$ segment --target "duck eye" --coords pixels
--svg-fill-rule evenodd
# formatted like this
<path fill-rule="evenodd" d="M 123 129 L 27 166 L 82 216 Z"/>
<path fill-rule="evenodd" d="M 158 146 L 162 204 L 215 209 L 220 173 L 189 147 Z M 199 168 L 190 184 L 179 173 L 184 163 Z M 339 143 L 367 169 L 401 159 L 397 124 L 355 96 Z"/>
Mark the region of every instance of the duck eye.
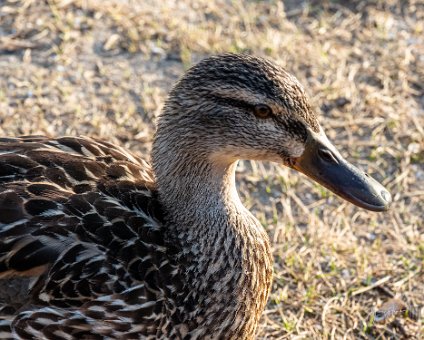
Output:
<path fill-rule="evenodd" d="M 259 104 L 254 106 L 254 113 L 256 117 L 261 118 L 263 119 L 268 118 L 272 115 L 272 111 L 270 107 L 264 104 Z"/>

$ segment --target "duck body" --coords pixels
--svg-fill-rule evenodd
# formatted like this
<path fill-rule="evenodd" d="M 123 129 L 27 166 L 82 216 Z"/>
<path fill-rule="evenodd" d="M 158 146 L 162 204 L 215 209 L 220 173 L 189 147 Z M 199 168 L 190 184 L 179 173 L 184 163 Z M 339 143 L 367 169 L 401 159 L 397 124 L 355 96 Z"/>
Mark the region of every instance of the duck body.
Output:
<path fill-rule="evenodd" d="M 24 339 L 161 339 L 249 339 L 253 337 L 270 292 L 272 277 L 272 259 L 268 237 L 264 229 L 240 201 L 235 184 L 235 170 L 239 159 L 274 161 L 301 171 L 347 200 L 367 209 L 379 211 L 387 210 L 391 196 L 373 179 L 347 163 L 327 139 L 299 82 L 282 68 L 264 59 L 246 55 L 227 54 L 208 58 L 191 68 L 172 89 L 159 118 L 151 155 L 151 163 L 107 142 L 84 137 L 49 138 L 36 136 L 0 139 L 0 336 Z"/>
<path fill-rule="evenodd" d="M 20 338 L 65 336 L 71 338 L 95 337 L 108 338 L 173 338 L 219 336 L 234 338 L 253 336 L 257 321 L 266 301 L 271 280 L 271 260 L 269 256 L 262 282 L 244 273 L 252 272 L 251 256 L 263 259 L 264 251 L 269 254 L 268 240 L 264 231 L 250 236 L 253 243 L 262 238 L 263 250 L 248 244 L 236 244 L 236 239 L 248 241 L 244 235 L 235 235 L 243 230 L 235 230 L 233 235 L 225 235 L 224 244 L 228 247 L 215 249 L 215 259 L 208 256 L 202 260 L 199 248 L 182 249 L 166 225 L 151 167 L 147 162 L 116 146 L 86 137 L 67 137 L 55 139 L 32 136 L 19 138 L 2 139 L 0 146 L 1 189 L 0 204 L 0 284 L 3 288 L 0 293 L 1 317 L 11 320 L 14 333 Z M 251 290 L 251 299 L 238 300 L 246 286 Z M 228 221 L 214 221 L 224 229 L 228 229 Z M 258 289 L 262 291 L 261 302 L 257 297 Z M 251 217 L 247 224 L 256 223 Z M 225 251 L 231 252 L 231 256 L 226 256 Z M 252 323 L 246 322 L 251 316 Z"/>

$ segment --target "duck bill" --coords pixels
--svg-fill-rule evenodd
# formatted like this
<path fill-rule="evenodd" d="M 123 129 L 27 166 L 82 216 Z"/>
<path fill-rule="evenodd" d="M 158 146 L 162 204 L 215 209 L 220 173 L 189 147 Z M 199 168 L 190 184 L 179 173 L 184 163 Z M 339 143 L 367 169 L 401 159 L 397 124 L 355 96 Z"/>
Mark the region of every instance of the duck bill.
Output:
<path fill-rule="evenodd" d="M 357 168 L 345 160 L 327 138 L 322 129 L 320 133 L 309 131 L 306 143 L 305 150 L 302 155 L 294 160 L 293 168 L 301 172 L 333 192 L 344 199 L 360 207 L 373 211 L 384 211 L 388 210 L 391 200 L 391 195 L 383 186 L 367 174 Z"/>

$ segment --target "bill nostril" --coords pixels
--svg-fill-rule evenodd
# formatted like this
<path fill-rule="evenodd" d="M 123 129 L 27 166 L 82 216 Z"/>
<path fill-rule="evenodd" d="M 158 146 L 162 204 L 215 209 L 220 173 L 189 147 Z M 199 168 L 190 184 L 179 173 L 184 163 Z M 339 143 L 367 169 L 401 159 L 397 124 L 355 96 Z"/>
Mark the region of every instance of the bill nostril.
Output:
<path fill-rule="evenodd" d="M 331 162 L 338 163 L 337 159 L 335 157 L 331 152 L 331 151 L 323 149 L 319 149 L 318 151 L 319 157 L 328 162 Z"/>

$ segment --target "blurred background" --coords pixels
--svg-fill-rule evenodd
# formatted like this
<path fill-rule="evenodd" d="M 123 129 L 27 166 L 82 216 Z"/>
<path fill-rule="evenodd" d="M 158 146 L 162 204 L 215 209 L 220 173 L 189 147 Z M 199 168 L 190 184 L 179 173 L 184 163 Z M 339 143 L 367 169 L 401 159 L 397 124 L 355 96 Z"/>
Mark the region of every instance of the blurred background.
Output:
<path fill-rule="evenodd" d="M 250 53 L 274 59 L 300 80 L 321 116 L 320 120 L 329 137 L 348 160 L 362 168 L 384 184 L 395 198 L 392 209 L 385 213 L 368 212 L 346 203 L 302 175 L 272 164 L 241 162 L 237 172 L 239 191 L 243 202 L 259 219 L 271 237 L 275 258 L 275 277 L 272 294 L 260 324 L 258 339 L 396 339 L 424 337 L 423 313 L 424 293 L 424 3 L 420 1 L 375 0 L 371 1 L 321 1 L 139 0 L 0 0 L 0 136 L 29 134 L 58 135 L 87 135 L 103 138 L 128 148 L 138 154 L 148 154 L 154 128 L 154 122 L 172 85 L 190 65 L 209 55 L 222 52 Z M 378 324 L 373 321 L 374 312 L 393 297 L 406 302 L 410 317 L 397 316 Z"/>

